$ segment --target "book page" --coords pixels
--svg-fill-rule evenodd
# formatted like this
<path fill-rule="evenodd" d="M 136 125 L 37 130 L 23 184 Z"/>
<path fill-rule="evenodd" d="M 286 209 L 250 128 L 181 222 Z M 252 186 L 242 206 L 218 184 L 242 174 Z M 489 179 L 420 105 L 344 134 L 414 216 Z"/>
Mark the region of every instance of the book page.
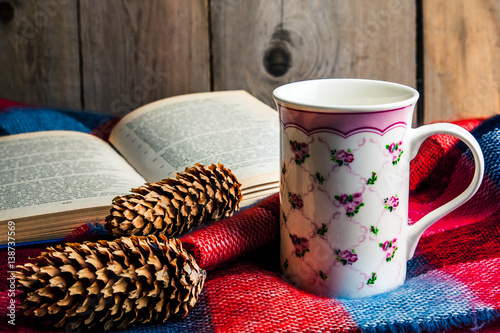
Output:
<path fill-rule="evenodd" d="M 120 121 L 111 134 L 110 141 L 125 158 L 149 181 L 157 181 L 172 176 L 197 163 L 208 165 L 220 162 L 233 171 L 240 182 L 253 177 L 269 174 L 273 174 L 276 182 L 279 178 L 279 138 L 278 115 L 276 111 L 244 91 L 230 91 L 193 94 L 170 98 L 149 104 L 133 112 Z"/>
<path fill-rule="evenodd" d="M 88 134 L 66 131 L 49 131 L 8 136 L 0 139 L 0 217 L 0 221 L 36 215 L 100 206 L 110 205 L 115 196 L 127 194 L 131 188 L 141 186 L 145 181 L 110 145 L 98 138 Z"/>

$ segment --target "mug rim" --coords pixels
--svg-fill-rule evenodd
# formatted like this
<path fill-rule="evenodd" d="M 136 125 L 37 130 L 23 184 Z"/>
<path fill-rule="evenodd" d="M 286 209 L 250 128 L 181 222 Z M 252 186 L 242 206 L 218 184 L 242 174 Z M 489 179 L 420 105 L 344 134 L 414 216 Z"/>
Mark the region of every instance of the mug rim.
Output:
<path fill-rule="evenodd" d="M 323 79 L 316 79 L 296 81 L 279 86 L 272 93 L 275 104 L 301 111 L 312 111 L 326 113 L 349 112 L 368 112 L 387 111 L 396 109 L 409 107 L 415 104 L 419 97 L 419 94 L 417 90 L 406 85 L 388 81 L 368 79 L 350 78 L 327 78 Z M 326 85 L 343 84 L 365 85 L 369 85 L 397 90 L 404 92 L 407 96 L 399 100 L 385 103 L 374 103 L 353 105 L 319 102 L 317 100 L 311 101 L 300 101 L 296 96 L 288 96 L 291 88 L 304 87 L 320 84 Z"/>

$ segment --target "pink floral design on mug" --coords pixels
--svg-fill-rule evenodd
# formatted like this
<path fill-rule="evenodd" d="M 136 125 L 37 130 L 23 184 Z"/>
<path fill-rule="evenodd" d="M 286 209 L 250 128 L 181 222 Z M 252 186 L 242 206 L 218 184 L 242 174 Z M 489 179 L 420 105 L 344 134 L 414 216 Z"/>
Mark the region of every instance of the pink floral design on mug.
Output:
<path fill-rule="evenodd" d="M 295 256 L 298 258 L 303 258 L 306 253 L 309 252 L 309 243 L 307 238 L 303 237 L 299 237 L 295 235 L 290 234 L 289 236 L 291 240 L 294 245 L 295 251 Z"/>
<path fill-rule="evenodd" d="M 338 250 L 335 250 L 335 254 L 337 255 L 335 259 L 344 265 L 351 265 L 357 261 L 358 257 L 353 248 L 350 250 L 346 250 L 342 251 Z"/>
<path fill-rule="evenodd" d="M 399 162 L 404 151 L 402 149 L 402 143 L 400 140 L 399 142 L 391 143 L 390 145 L 386 145 L 386 148 L 392 156 L 392 164 L 395 165 Z"/>
<path fill-rule="evenodd" d="M 290 140 L 290 147 L 292 151 L 294 154 L 294 159 L 296 164 L 299 165 L 303 163 L 304 163 L 305 159 L 311 155 L 308 154 L 309 150 L 309 145 L 305 142 L 297 142 L 295 139 L 294 141 Z"/>
<path fill-rule="evenodd" d="M 346 165 L 346 167 L 350 163 L 354 161 L 354 156 L 349 148 L 347 151 L 343 150 L 332 150 L 330 156 L 332 161 L 333 161 L 339 165 L 339 166 Z"/>
<path fill-rule="evenodd" d="M 286 278 L 297 287 L 322 296 L 352 298 L 367 297 L 389 291 L 402 285 L 405 281 L 407 260 L 411 259 L 421 235 L 433 223 L 468 200 L 477 190 L 483 178 L 484 162 L 479 145 L 469 132 L 452 124 L 441 123 L 410 128 L 419 92 L 409 87 L 389 82 L 355 79 L 324 79 L 296 82 L 277 88 L 273 94 L 279 113 L 281 126 L 280 243 L 281 267 Z M 411 226 L 408 222 L 409 183 L 409 166 L 421 143 L 428 137 L 440 133 L 450 134 L 459 138 L 470 148 L 475 161 L 475 173 L 470 185 L 461 195 L 428 214 Z"/>
<path fill-rule="evenodd" d="M 397 239 L 395 238 L 392 240 L 388 240 L 382 243 L 379 243 L 379 245 L 386 254 L 385 260 L 387 261 L 385 262 L 389 262 L 393 259 L 397 249 L 398 249 L 397 244 Z"/>
<path fill-rule="evenodd" d="M 358 214 L 361 207 L 364 206 L 362 194 L 362 193 L 357 193 L 347 195 L 349 194 L 336 195 L 335 198 L 342 205 L 345 210 L 346 214 L 346 216 L 350 217 L 354 217 L 354 215 Z"/>
<path fill-rule="evenodd" d="M 399 198 L 395 195 L 384 199 L 384 208 L 388 210 L 390 212 L 394 211 L 399 205 Z"/>
<path fill-rule="evenodd" d="M 303 205 L 303 201 L 300 195 L 301 194 L 297 194 L 289 192 L 288 195 L 288 199 L 293 209 L 302 209 Z"/>

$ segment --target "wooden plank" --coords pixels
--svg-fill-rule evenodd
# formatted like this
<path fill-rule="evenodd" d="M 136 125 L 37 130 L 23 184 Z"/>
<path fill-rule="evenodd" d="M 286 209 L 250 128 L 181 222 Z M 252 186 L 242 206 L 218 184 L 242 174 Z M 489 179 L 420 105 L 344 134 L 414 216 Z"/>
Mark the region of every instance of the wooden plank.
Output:
<path fill-rule="evenodd" d="M 270 105 L 274 105 L 271 94 L 275 87 L 288 82 L 307 79 L 335 77 L 341 78 L 350 77 L 379 79 L 398 82 L 415 87 L 416 83 L 416 10 L 414 1 L 404 1 L 366 0 L 362 1 L 286 0 L 261 0 L 255 1 L 221 0 L 212 2 L 213 59 L 214 90 L 243 88 Z"/>
<path fill-rule="evenodd" d="M 0 2 L 0 65 L 2 77 L 0 81 L 0 97 L 32 104 L 80 109 L 81 105 L 77 12 L 76 1 L 20 1 L 8 0 Z"/>
<path fill-rule="evenodd" d="M 193 92 L 210 91 L 209 60 L 208 6 L 207 0 L 150 0 L 146 1 L 130 0 L 121 1 L 81 0 L 82 57 L 85 107 L 89 109 L 112 113 L 116 115 L 122 115 L 146 103 L 170 96 Z"/>
<path fill-rule="evenodd" d="M 500 89 L 498 80 L 500 73 L 500 2 L 496 1 L 472 0 L 423 0 L 424 62 L 425 112 L 425 123 L 443 120 L 451 120 L 474 117 L 487 117 L 500 112 Z"/>

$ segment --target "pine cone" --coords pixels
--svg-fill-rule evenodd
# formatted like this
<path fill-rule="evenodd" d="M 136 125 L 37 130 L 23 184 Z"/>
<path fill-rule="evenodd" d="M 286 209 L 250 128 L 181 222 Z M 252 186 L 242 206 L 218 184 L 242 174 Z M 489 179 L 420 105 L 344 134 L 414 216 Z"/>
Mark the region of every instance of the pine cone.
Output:
<path fill-rule="evenodd" d="M 238 209 L 242 197 L 240 189 L 240 184 L 230 170 L 220 164 L 207 167 L 197 163 L 194 168 L 186 168 L 185 172 L 176 174 L 176 178 L 168 178 L 158 182 L 145 184 L 136 189 L 132 189 L 132 194 L 114 198 L 111 210 L 105 221 L 106 229 L 115 236 L 132 235 L 151 235 L 164 234 L 170 237 L 175 237 L 201 224 L 212 222 L 231 215 Z"/>
<path fill-rule="evenodd" d="M 155 236 L 141 237 L 132 236 L 110 241 L 105 241 L 78 243 L 68 243 L 62 246 L 50 247 L 42 254 L 23 266 L 17 266 L 21 269 L 16 275 L 20 289 L 24 292 L 20 295 L 23 314 L 37 322 L 67 329 L 98 330 L 120 329 L 142 323 L 166 321 L 171 315 L 179 315 L 185 317 L 196 302 L 204 284 L 206 272 L 200 269 L 192 256 L 184 250 L 180 241 L 160 235 L 160 241 Z"/>

